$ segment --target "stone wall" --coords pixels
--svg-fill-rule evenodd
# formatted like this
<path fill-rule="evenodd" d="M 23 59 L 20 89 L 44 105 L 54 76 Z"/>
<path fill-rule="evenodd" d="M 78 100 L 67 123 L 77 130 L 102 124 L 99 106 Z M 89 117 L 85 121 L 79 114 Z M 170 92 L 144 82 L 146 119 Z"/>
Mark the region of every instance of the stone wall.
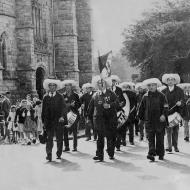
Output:
<path fill-rule="evenodd" d="M 92 31 L 91 12 L 92 11 L 91 9 L 90 0 L 77 0 L 76 3 L 76 8 L 77 6 L 76 12 L 77 18 L 78 42 L 78 56 L 80 75 L 79 79 L 80 85 L 85 84 L 83 83 L 91 82 L 92 74 L 93 70 L 92 69 L 93 59 L 92 54 L 93 50 Z"/>
<path fill-rule="evenodd" d="M 1 64 L 0 73 L 0 92 L 2 92 L 11 91 L 16 89 L 14 80 L 16 79 L 16 71 L 15 73 L 16 65 L 17 49 L 15 31 L 16 20 L 15 17 L 15 0 L 1 0 L 0 3 L 0 35 L 4 40 L 5 38 L 6 50 L 6 66 L 3 68 Z"/>
<path fill-rule="evenodd" d="M 55 26 L 55 50 L 56 66 L 55 64 L 56 75 L 62 80 L 67 78 L 74 79 L 78 81 L 79 80 L 78 69 L 78 51 L 77 34 L 76 13 L 76 7 L 75 0 L 55 0 L 54 10 Z"/>
<path fill-rule="evenodd" d="M 53 56 L 53 40 L 55 40 L 55 73 L 61 80 L 66 79 L 73 79 L 80 82 L 80 84 L 91 81 L 92 69 L 92 46 L 91 13 L 89 0 L 54 0 L 54 5 L 52 5 L 52 0 L 0 0 L 0 37 L 4 32 L 6 35 L 6 56 L 7 61 L 6 68 L 2 68 L 0 64 L 0 92 L 11 91 L 15 98 L 21 97 L 22 98 L 28 93 L 35 93 L 36 87 L 36 70 L 39 66 L 44 69 L 46 78 L 50 74 L 54 73 Z M 38 3 L 42 8 L 42 17 L 45 29 L 46 37 L 45 42 L 38 39 L 36 39 L 34 32 L 34 21 L 32 18 L 32 7 L 33 3 Z M 53 33 L 53 22 L 54 24 L 54 36 Z M 54 15 L 51 14 L 53 9 Z"/>

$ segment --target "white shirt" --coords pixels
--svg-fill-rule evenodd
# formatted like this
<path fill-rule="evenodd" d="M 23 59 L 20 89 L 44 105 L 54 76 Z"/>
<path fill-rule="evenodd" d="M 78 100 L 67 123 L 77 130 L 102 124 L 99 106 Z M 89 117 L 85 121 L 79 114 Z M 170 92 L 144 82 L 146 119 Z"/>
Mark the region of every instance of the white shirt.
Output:
<path fill-rule="evenodd" d="M 112 89 L 114 93 L 116 90 L 116 86 L 112 86 L 114 87 Z"/>
<path fill-rule="evenodd" d="M 170 92 L 172 92 L 174 90 L 174 86 L 168 86 Z"/>
<path fill-rule="evenodd" d="M 52 97 L 54 97 L 56 94 L 56 92 L 50 93 L 52 92 L 49 92 L 49 96 Z"/>

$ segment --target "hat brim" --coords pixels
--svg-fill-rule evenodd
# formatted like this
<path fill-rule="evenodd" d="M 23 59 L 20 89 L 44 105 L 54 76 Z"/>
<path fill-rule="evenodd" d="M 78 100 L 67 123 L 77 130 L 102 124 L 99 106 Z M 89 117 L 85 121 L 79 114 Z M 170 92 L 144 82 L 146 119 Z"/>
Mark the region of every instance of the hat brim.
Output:
<path fill-rule="evenodd" d="M 143 81 L 143 85 L 147 87 L 148 85 L 153 84 L 157 84 L 157 87 L 161 87 L 162 85 L 161 81 L 159 79 L 155 78 L 151 78 Z"/>
<path fill-rule="evenodd" d="M 180 76 L 177 74 L 169 73 L 171 74 L 164 74 L 162 77 L 162 81 L 164 84 L 168 84 L 168 79 L 172 78 L 175 79 L 175 84 L 179 84 L 180 82 Z"/>
<path fill-rule="evenodd" d="M 52 79 L 45 79 L 43 83 L 43 86 L 45 90 L 49 90 L 49 84 L 54 84 L 58 87 L 56 87 L 57 90 L 61 89 L 61 81 L 60 80 Z"/>

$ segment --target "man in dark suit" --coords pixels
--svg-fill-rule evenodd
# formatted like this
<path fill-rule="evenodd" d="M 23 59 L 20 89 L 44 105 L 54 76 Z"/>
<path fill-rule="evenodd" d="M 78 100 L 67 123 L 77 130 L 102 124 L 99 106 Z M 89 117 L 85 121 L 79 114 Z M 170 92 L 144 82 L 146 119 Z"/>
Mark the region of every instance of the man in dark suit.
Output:
<path fill-rule="evenodd" d="M 1 106 L 2 112 L 4 116 L 5 121 L 7 121 L 8 116 L 10 111 L 11 105 L 10 98 L 10 94 L 11 96 L 10 92 L 7 92 L 4 94 L 4 98 L 3 98 Z M 6 138 L 8 134 L 8 128 L 7 130 L 8 124 L 9 123 L 5 122 L 5 131 L 4 138 Z M 7 139 L 4 140 L 7 141 Z"/>
<path fill-rule="evenodd" d="M 87 141 L 91 140 L 91 129 L 93 129 L 93 132 L 94 140 L 98 139 L 97 138 L 97 134 L 95 130 L 94 130 L 92 119 L 89 119 L 87 115 L 87 113 L 88 107 L 94 93 L 93 91 L 93 87 L 92 84 L 88 83 L 87 83 L 83 85 L 83 89 L 84 88 L 86 89 L 86 93 L 83 94 L 80 98 L 81 104 L 83 105 L 85 121 L 85 126 L 87 139 L 85 140 Z"/>
<path fill-rule="evenodd" d="M 97 146 L 96 156 L 92 159 L 99 161 L 103 161 L 104 159 L 104 142 L 106 136 L 107 142 L 107 152 L 111 160 L 114 159 L 115 148 L 116 138 L 117 118 L 117 114 L 118 100 L 117 96 L 109 89 L 107 88 L 111 87 L 111 82 L 108 81 L 110 80 L 103 79 L 102 80 L 100 76 L 95 76 L 93 80 L 94 85 L 98 90 L 93 96 L 89 105 L 88 113 L 89 117 L 89 118 L 93 118 L 94 126 L 97 131 L 98 135 Z"/>
<path fill-rule="evenodd" d="M 124 92 L 127 96 L 129 100 L 130 104 L 130 110 L 127 122 L 125 123 L 126 129 L 127 130 L 129 130 L 129 141 L 131 145 L 134 145 L 134 128 L 136 113 L 137 102 L 137 98 L 136 93 L 132 90 L 133 88 L 132 89 L 132 84 L 131 82 L 127 83 L 127 81 L 124 86 L 126 86 L 123 89 L 123 94 Z"/>
<path fill-rule="evenodd" d="M 80 117 L 79 113 L 79 109 L 81 105 L 80 100 L 78 94 L 74 92 L 74 89 L 77 85 L 75 81 L 73 80 L 65 80 L 64 82 L 63 80 L 62 87 L 66 88 L 65 89 L 65 94 L 64 92 L 63 97 L 65 101 L 67 110 L 67 113 L 72 112 L 77 115 L 77 117 L 75 121 L 72 126 L 68 129 L 69 128 L 64 127 L 64 138 L 65 150 L 63 151 L 70 151 L 69 144 L 69 140 L 68 136 L 69 132 L 72 133 L 73 133 L 73 150 L 71 151 L 76 152 L 77 150 L 78 143 L 77 136 L 78 128 L 78 124 Z"/>
<path fill-rule="evenodd" d="M 144 95 L 141 102 L 139 107 L 138 114 L 139 119 L 145 121 L 146 130 L 148 134 L 149 147 L 149 151 L 147 157 L 148 160 L 149 158 L 152 162 L 153 161 L 155 160 L 155 156 L 159 156 L 159 160 L 163 160 L 165 151 L 164 148 L 164 139 L 165 129 L 167 125 L 168 107 L 167 99 L 166 99 L 165 95 L 157 90 L 157 87 L 162 85 L 160 81 L 156 78 L 152 78 L 144 81 L 143 83 L 147 86 L 149 91 Z"/>
<path fill-rule="evenodd" d="M 61 159 L 62 152 L 63 146 L 63 124 L 67 124 L 66 109 L 66 105 L 63 97 L 56 91 L 61 88 L 61 83 L 59 80 L 53 79 L 46 79 L 44 82 L 44 88 L 49 92 L 44 96 L 43 100 L 42 113 L 42 121 L 46 130 L 47 134 L 46 151 L 47 155 L 46 159 L 49 161 L 52 161 L 52 156 L 53 140 L 54 134 L 56 135 L 57 145 L 57 159 Z"/>
<path fill-rule="evenodd" d="M 182 117 L 184 116 L 185 112 L 183 113 L 184 109 L 183 111 L 185 97 L 184 96 L 183 90 L 177 86 L 175 85 L 180 83 L 180 78 L 178 74 L 174 74 L 170 73 L 172 74 L 164 74 L 162 78 L 162 82 L 167 85 L 167 88 L 162 91 L 165 95 L 168 101 L 169 107 L 169 115 L 171 115 L 175 113 L 175 112 L 179 113 Z M 172 152 L 172 145 L 174 148 L 175 152 L 179 152 L 178 145 L 178 138 L 179 128 L 179 124 L 175 125 L 177 126 L 167 128 L 167 142 L 168 146 L 165 151 Z"/>

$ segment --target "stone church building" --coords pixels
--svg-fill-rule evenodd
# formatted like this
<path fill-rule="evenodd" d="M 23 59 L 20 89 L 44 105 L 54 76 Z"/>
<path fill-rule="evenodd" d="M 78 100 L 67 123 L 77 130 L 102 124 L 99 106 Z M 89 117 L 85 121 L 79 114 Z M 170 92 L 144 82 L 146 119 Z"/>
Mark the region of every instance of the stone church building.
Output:
<path fill-rule="evenodd" d="M 78 81 L 80 85 L 86 82 L 91 81 L 91 77 L 93 72 L 92 61 L 93 60 L 91 16 L 90 0 L 0 0 L 0 93 L 7 91 L 11 92 L 13 96 L 13 99 L 21 97 L 22 98 L 28 93 L 38 93 L 42 98 L 43 86 L 43 80 L 49 76 L 47 75 L 56 75 L 60 80 L 69 79 L 74 79 Z"/>

